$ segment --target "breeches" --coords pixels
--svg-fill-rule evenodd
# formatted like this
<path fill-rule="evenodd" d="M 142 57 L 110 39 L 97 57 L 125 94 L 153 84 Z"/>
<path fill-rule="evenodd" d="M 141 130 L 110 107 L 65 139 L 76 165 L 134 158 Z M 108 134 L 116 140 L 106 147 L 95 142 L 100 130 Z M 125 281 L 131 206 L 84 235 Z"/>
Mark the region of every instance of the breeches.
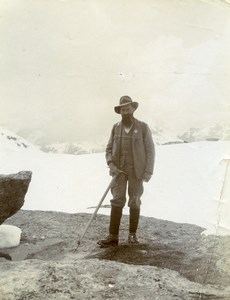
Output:
<path fill-rule="evenodd" d="M 111 187 L 111 191 L 113 198 L 111 201 L 111 205 L 113 206 L 120 207 L 124 208 L 126 201 L 126 192 L 128 191 L 129 200 L 127 205 L 131 208 L 140 208 L 141 203 L 140 199 L 142 195 L 144 190 L 143 185 L 143 180 L 141 179 L 137 179 L 133 168 L 126 168 L 125 170 L 126 174 L 122 173 L 119 174 L 115 180 L 113 186 Z"/>

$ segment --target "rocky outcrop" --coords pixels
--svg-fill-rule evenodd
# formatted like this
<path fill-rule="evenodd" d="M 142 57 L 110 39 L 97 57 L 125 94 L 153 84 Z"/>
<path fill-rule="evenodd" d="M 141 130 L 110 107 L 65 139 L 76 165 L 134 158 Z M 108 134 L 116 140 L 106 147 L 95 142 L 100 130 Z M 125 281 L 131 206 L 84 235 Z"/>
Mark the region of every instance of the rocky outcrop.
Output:
<path fill-rule="evenodd" d="M 22 171 L 16 174 L 4 175 L 0 175 L 0 225 L 8 218 L 18 212 L 23 205 L 24 203 L 24 199 L 30 183 L 32 175 L 32 171 Z"/>

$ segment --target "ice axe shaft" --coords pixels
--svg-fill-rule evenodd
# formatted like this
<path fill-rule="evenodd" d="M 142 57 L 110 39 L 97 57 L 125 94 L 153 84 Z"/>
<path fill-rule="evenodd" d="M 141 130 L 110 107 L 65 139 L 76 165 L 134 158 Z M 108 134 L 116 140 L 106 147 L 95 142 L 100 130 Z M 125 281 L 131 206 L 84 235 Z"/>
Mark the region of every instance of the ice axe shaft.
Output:
<path fill-rule="evenodd" d="M 79 240 L 78 241 L 78 246 L 79 246 L 88 229 L 95 217 L 98 211 L 104 200 L 117 176 L 116 174 L 112 179 L 106 190 L 103 195 L 95 210 L 87 224 Z"/>

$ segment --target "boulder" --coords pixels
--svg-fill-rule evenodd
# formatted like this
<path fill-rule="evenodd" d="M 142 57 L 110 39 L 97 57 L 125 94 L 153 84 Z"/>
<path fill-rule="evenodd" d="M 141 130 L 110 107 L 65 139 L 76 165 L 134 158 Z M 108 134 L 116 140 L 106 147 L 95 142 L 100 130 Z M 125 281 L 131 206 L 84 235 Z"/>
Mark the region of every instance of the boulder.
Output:
<path fill-rule="evenodd" d="M 16 213 L 20 210 L 24 203 L 25 196 L 29 186 L 31 179 L 32 175 L 32 171 L 21 171 L 20 173 L 14 174 L 4 175 L 0 175 L 0 225 L 8 218 L 15 214 Z"/>

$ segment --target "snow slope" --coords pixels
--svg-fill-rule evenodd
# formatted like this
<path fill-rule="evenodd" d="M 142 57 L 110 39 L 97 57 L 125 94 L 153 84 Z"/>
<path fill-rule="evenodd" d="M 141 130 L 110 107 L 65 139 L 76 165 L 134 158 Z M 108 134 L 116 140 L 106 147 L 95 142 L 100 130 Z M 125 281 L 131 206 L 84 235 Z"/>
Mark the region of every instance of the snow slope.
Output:
<path fill-rule="evenodd" d="M 9 151 L 15 150 L 13 151 L 25 151 L 27 152 L 31 150 L 34 151 L 39 151 L 38 147 L 34 146 L 33 144 L 29 142 L 25 139 L 17 135 L 11 131 L 7 129 L 0 127 L 0 153 L 10 150 Z"/>
<path fill-rule="evenodd" d="M 156 160 L 154 176 L 149 183 L 145 183 L 145 192 L 142 198 L 142 215 L 184 223 L 195 224 L 206 228 L 206 234 L 230 234 L 230 226 L 229 167 L 227 171 L 230 148 L 230 142 L 224 141 L 217 142 L 200 142 L 184 144 L 166 145 L 156 146 Z M 32 179 L 23 208 L 30 210 L 50 210 L 67 212 L 71 213 L 84 212 L 92 213 L 102 196 L 111 179 L 108 174 L 108 169 L 105 163 L 104 153 L 77 155 L 43 153 L 35 148 L 26 148 L 21 152 L 15 144 L 6 144 L 2 139 L 0 147 L 0 173 L 5 174 L 14 173 L 23 170 L 29 170 L 33 172 Z M 101 208 L 98 213 L 110 214 L 109 208 Z M 102 205 L 109 206 L 111 195 L 109 194 Z M 124 213 L 129 213 L 128 208 L 124 207 Z"/>

